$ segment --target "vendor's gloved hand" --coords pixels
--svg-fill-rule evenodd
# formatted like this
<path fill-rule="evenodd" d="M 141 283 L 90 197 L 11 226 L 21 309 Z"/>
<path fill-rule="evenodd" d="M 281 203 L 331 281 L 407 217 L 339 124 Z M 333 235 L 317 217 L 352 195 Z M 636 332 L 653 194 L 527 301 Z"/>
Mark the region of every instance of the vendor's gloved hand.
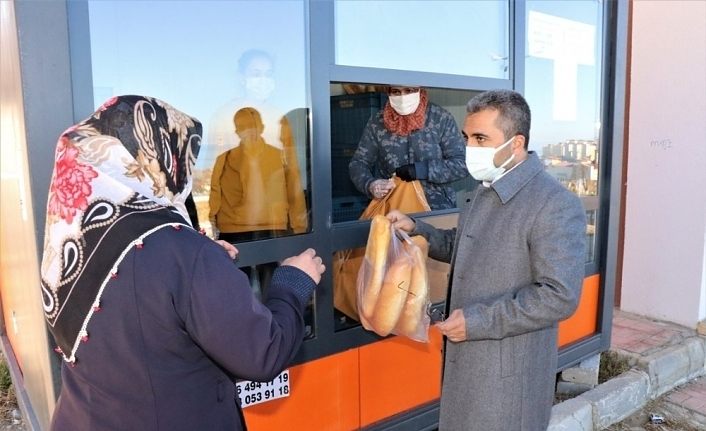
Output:
<path fill-rule="evenodd" d="M 397 177 L 404 181 L 412 181 L 417 179 L 415 164 L 408 164 L 399 167 L 394 171 Z"/>
<path fill-rule="evenodd" d="M 380 199 L 384 197 L 395 187 L 394 180 L 390 179 L 379 179 L 371 182 L 369 186 L 369 191 L 372 196 L 376 199 Z"/>

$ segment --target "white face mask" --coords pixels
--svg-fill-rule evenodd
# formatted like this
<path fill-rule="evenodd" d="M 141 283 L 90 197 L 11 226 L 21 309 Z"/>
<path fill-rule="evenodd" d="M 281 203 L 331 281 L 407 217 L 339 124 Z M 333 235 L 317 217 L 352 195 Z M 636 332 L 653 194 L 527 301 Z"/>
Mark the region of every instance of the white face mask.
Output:
<path fill-rule="evenodd" d="M 389 96 L 389 100 L 392 107 L 398 114 L 403 115 L 408 115 L 415 112 L 420 102 L 420 91 L 404 95 L 394 96 Z"/>
<path fill-rule="evenodd" d="M 248 96 L 256 100 L 263 101 L 267 99 L 273 92 L 275 88 L 275 82 L 273 78 L 264 76 L 266 77 L 252 77 L 246 78 L 245 86 Z"/>
<path fill-rule="evenodd" d="M 479 181 L 493 182 L 499 176 L 505 172 L 505 168 L 514 158 L 514 152 L 506 161 L 502 163 L 500 167 L 496 167 L 494 163 L 494 158 L 495 154 L 514 140 L 514 136 L 497 148 L 487 147 L 478 147 L 466 146 L 466 165 L 473 178 Z"/>

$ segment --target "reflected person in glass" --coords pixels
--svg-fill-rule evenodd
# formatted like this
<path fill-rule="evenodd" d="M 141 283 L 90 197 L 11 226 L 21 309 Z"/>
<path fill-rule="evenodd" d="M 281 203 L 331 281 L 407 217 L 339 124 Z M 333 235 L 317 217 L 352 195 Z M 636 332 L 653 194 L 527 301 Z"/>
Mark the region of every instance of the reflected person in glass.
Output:
<path fill-rule="evenodd" d="M 238 110 L 233 117 L 234 132 L 240 139 L 239 145 L 219 155 L 213 168 L 209 198 L 209 217 L 215 238 L 232 243 L 236 243 L 283 236 L 305 232 L 308 224 L 308 215 L 297 163 L 289 160 L 284 150 L 268 144 L 263 138 L 264 126 L 259 112 L 250 106 Z M 253 293 L 261 299 L 278 265 L 270 263 L 242 268 L 250 278 Z"/>
<path fill-rule="evenodd" d="M 295 109 L 286 113 L 271 103 L 276 87 L 274 76 L 274 59 L 268 52 L 257 49 L 245 50 L 238 60 L 237 80 L 243 94 L 228 101 L 216 110 L 209 123 L 205 151 L 204 165 L 214 166 L 218 156 L 241 144 L 241 136 L 234 129 L 234 114 L 242 108 L 252 108 L 257 111 L 262 127 L 260 134 L 266 144 L 283 151 L 283 157 L 292 169 L 299 166 L 299 160 L 297 146 L 306 144 L 306 142 L 297 142 L 290 123 L 290 116 L 298 121 L 301 116 L 305 116 L 305 109 Z M 308 231 L 308 213 L 302 229 L 295 229 L 295 233 Z M 213 215 L 215 211 L 212 207 L 209 212 L 209 221 L 213 224 Z M 212 232 L 215 238 L 218 233 L 216 226 L 211 224 Z M 299 174 L 300 184 L 304 180 Z M 303 224 L 297 222 L 297 228 Z M 259 198 L 265 200 L 265 196 Z"/>
<path fill-rule="evenodd" d="M 234 132 L 240 139 L 239 145 L 218 156 L 212 174 L 209 201 L 211 223 L 216 226 L 219 238 L 233 243 L 287 235 L 291 233 L 303 233 L 308 225 L 307 212 L 298 165 L 289 161 L 284 150 L 271 145 L 263 138 L 264 127 L 259 111 L 251 107 L 246 107 L 238 110 L 233 117 Z"/>
<path fill-rule="evenodd" d="M 395 175 L 404 181 L 420 180 L 428 203 L 432 210 L 454 208 L 456 200 L 451 183 L 469 175 L 465 165 L 465 144 L 453 117 L 447 110 L 429 101 L 426 90 L 418 87 L 387 86 L 388 101 L 383 109 L 372 115 L 365 128 L 357 148 L 349 164 L 350 178 L 358 190 L 369 197 L 379 199 L 387 195 L 395 187 L 391 177 Z"/>

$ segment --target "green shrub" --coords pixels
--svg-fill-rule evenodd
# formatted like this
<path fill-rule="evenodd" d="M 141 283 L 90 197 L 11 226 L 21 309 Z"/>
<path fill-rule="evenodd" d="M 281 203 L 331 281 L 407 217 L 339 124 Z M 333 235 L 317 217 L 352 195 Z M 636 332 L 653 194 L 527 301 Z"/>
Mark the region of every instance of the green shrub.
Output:
<path fill-rule="evenodd" d="M 3 359 L 0 363 L 0 394 L 4 397 L 8 393 L 9 389 L 12 384 L 12 382 L 10 374 L 9 369 L 6 362 Z"/>

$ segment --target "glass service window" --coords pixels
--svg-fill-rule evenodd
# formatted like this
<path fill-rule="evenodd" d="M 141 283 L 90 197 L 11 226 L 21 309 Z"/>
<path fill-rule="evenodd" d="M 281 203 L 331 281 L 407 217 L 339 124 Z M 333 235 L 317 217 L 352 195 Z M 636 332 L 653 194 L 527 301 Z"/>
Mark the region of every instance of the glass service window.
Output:
<path fill-rule="evenodd" d="M 88 5 L 94 104 L 99 107 L 110 96 L 125 94 L 142 94 L 156 97 L 199 119 L 204 127 L 202 146 L 194 171 L 193 197 L 199 226 L 232 243 L 308 232 L 311 227 L 309 188 L 310 181 L 308 140 L 305 5 L 303 0 L 202 2 L 166 1 L 152 2 L 90 1 Z M 115 23 L 132 23 L 128 28 Z"/>
<path fill-rule="evenodd" d="M 603 3 L 592 0 L 579 0 L 570 2 L 540 1 L 527 1 L 527 26 L 525 72 L 525 96 L 532 110 L 532 134 L 529 149 L 536 151 L 543 160 L 548 172 L 581 198 L 588 214 L 586 263 L 596 262 L 595 233 L 596 212 L 598 205 L 599 154 L 601 150 L 600 134 L 603 43 L 602 25 Z"/>
<path fill-rule="evenodd" d="M 461 131 L 466 112 L 466 103 L 475 93 L 471 91 L 434 88 L 422 88 L 420 93 L 411 92 L 405 85 L 400 87 L 365 83 L 331 83 L 331 158 L 333 219 L 334 224 L 359 219 L 374 197 L 375 180 L 388 180 L 394 177 L 403 178 L 398 170 L 407 165 L 414 165 L 414 177 L 419 177 L 419 185 L 428 206 L 432 210 L 456 209 L 462 206 L 467 194 L 476 184 L 468 174 L 465 164 L 465 143 Z M 388 97 L 393 95 L 395 89 L 400 90 L 400 96 L 416 94 L 428 104 L 420 128 L 407 132 L 400 130 L 390 130 L 384 119 L 384 111 L 395 109 L 388 105 Z M 426 211 L 420 206 L 416 212 Z"/>
<path fill-rule="evenodd" d="M 505 79 L 509 78 L 509 2 L 505 0 L 467 1 L 383 1 L 336 0 L 335 5 L 335 64 L 342 65 L 439 73 Z"/>
<path fill-rule="evenodd" d="M 248 266 L 241 266 L 240 268 L 248 277 L 253 295 L 261 301 L 265 302 L 267 294 L 274 271 L 279 266 L 279 262 L 269 262 L 256 265 Z M 313 295 L 305 310 L 304 317 L 305 331 L 304 338 L 309 339 L 314 338 L 315 334 L 314 327 L 315 329 L 315 299 L 316 295 Z"/>

